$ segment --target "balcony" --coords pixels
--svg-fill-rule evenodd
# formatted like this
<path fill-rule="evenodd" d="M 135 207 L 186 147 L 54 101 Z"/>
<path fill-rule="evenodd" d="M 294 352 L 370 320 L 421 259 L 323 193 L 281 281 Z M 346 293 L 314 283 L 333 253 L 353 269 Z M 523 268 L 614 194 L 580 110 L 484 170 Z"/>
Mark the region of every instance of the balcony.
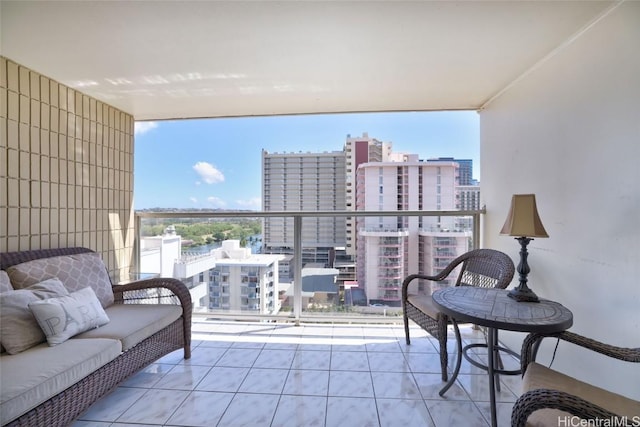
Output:
<path fill-rule="evenodd" d="M 138 2 L 127 9 L 104 4 L 1 2 L 3 53 L 0 83 L 4 163 L 1 185 L 0 246 L 1 251 L 80 245 L 100 251 L 113 277 L 128 278 L 133 263 L 133 192 L 134 120 L 366 111 L 430 111 L 467 109 L 477 111 L 481 122 L 481 169 L 484 202 L 490 209 L 482 222 L 480 246 L 500 249 L 518 258 L 512 240 L 498 235 L 512 193 L 537 192 L 551 239 L 536 240 L 530 247 L 531 283 L 539 294 L 562 302 L 575 310 L 577 332 L 588 331 L 601 338 L 614 329 L 621 344 L 638 345 L 631 340 L 638 335 L 637 288 L 633 278 L 637 277 L 638 232 L 632 220 L 640 193 L 638 175 L 637 112 L 639 61 L 636 53 L 639 23 L 637 1 L 601 2 L 408 2 L 402 7 L 354 2 L 328 8 L 323 5 L 282 3 L 265 9 L 258 1 L 239 12 L 235 3 L 201 2 L 200 8 L 221 8 L 214 13 L 180 12 L 185 19 L 175 19 L 178 2 Z M 600 385 L 638 397 L 639 373 L 593 359 L 576 364 L 578 353 L 559 351 L 556 365 L 572 374 L 585 370 Z M 350 60 L 373 70 L 386 70 L 389 63 L 406 72 L 400 79 L 394 72 L 362 73 L 363 67 L 334 67 L 344 62 L 344 45 L 360 45 Z M 76 114 L 88 123 L 81 134 L 71 134 L 47 113 Z M 239 27 L 250 42 L 241 56 L 233 48 Z M 75 162 L 65 157 L 74 151 L 75 140 L 92 147 Z M 192 37 L 196 28 L 218 28 L 214 40 Z M 70 208 L 66 195 L 89 193 L 93 196 Z M 119 27 L 115 36 L 112 24 L 135 16 L 137 25 Z M 504 335 L 508 346 L 518 349 L 522 337 Z M 150 33 L 163 28 L 152 50 L 147 48 Z M 284 38 L 291 26 L 314 29 Z M 128 43 L 118 44 L 118 55 L 104 46 L 113 46 L 114 36 Z M 326 48 L 318 48 L 316 34 L 326 34 Z M 194 55 L 213 47 L 221 50 L 211 55 Z M 392 43 L 400 49 L 379 49 L 381 43 Z M 194 64 L 191 69 L 177 69 L 175 64 Z M 382 41 L 378 23 L 387 23 Z M 338 17 L 351 25 L 332 25 Z M 175 40 L 190 40 L 177 50 Z M 262 81 L 253 71 L 265 70 Z M 69 94 L 55 100 L 50 94 Z"/>
<path fill-rule="evenodd" d="M 411 326 L 412 345 L 405 345 L 403 328 L 399 323 L 386 325 L 365 324 L 335 325 L 304 324 L 300 325 L 203 321 L 194 321 L 192 358 L 186 365 L 178 351 L 168 355 L 137 374 L 89 409 L 78 421 L 78 426 L 93 423 L 124 423 L 152 425 L 202 425 L 222 427 L 236 425 L 295 426 L 318 425 L 333 427 L 349 425 L 394 426 L 488 426 L 489 416 L 487 374 L 465 362 L 456 383 L 444 399 L 437 395 L 441 387 L 439 359 L 433 340 L 419 328 Z M 512 405 L 519 393 L 519 377 L 503 377 L 502 390 L 498 395 L 499 426 L 508 425 Z M 465 326 L 462 331 L 465 343 L 482 341 L 482 334 Z M 517 362 L 510 356 L 504 360 L 507 367 L 517 367 Z M 206 423 L 201 418 L 206 413 Z"/>

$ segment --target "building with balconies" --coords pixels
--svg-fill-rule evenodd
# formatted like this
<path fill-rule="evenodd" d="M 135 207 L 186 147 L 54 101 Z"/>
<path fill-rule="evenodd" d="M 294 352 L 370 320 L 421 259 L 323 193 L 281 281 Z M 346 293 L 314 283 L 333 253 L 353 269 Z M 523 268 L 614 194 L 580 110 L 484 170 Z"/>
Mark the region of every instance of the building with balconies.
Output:
<path fill-rule="evenodd" d="M 345 157 L 343 151 L 316 153 L 272 153 L 262 150 L 262 195 L 263 211 L 295 211 L 345 210 Z M 345 246 L 345 218 L 338 217 L 310 218 L 303 219 L 303 264 L 321 262 L 328 266 L 331 252 L 337 246 Z M 281 218 L 265 218 L 263 225 L 263 253 L 293 254 L 293 220 L 290 216 Z"/>
<path fill-rule="evenodd" d="M 270 255 L 252 254 L 250 248 L 241 248 L 239 240 L 227 240 L 222 242 L 221 248 L 212 249 L 211 254 L 217 265 L 209 271 L 209 309 L 216 312 L 221 310 L 234 313 L 253 312 L 264 314 L 276 314 L 280 310 L 279 289 L 279 276 L 278 261 L 284 257 L 280 255 Z"/>
<path fill-rule="evenodd" d="M 402 280 L 409 274 L 439 271 L 445 259 L 451 260 L 471 247 L 471 230 L 457 228 L 457 217 L 447 216 L 421 217 L 389 216 L 358 218 L 357 263 L 356 270 L 358 285 L 364 289 L 369 300 L 390 305 L 400 305 Z M 422 162 L 414 155 L 405 155 L 405 162 L 381 162 L 360 164 L 356 176 L 356 210 L 400 211 L 417 210 L 455 210 L 458 164 L 452 161 Z M 455 256 L 445 258 L 444 253 Z M 444 255 L 435 256 L 438 251 Z"/>

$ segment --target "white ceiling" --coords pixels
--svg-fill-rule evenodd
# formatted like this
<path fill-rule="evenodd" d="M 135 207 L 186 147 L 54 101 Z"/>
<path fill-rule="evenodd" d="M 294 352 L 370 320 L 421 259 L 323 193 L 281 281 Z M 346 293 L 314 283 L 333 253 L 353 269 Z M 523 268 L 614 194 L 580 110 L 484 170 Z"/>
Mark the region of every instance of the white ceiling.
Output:
<path fill-rule="evenodd" d="M 477 109 L 615 5 L 613 1 L 374 1 L 290 1 L 286 2 L 202 1 L 130 1 L 126 2 L 16 1 L 1 0 L 0 5 L 1 55 L 134 115 L 137 120 L 308 113 Z"/>

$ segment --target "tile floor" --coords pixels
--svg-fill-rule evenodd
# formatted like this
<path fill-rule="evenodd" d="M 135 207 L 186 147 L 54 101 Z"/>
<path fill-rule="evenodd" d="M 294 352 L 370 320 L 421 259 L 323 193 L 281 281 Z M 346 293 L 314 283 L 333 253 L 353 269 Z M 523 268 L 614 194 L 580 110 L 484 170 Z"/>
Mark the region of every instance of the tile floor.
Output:
<path fill-rule="evenodd" d="M 192 358 L 184 361 L 181 350 L 171 353 L 131 378 L 80 416 L 72 427 L 179 426 L 272 426 L 323 426 L 327 427 L 390 426 L 412 427 L 425 426 L 488 426 L 489 414 L 488 378 L 485 372 L 474 367 L 464 360 L 456 383 L 442 398 L 437 394 L 443 384 L 440 379 L 437 341 L 414 325 L 411 330 L 412 345 L 405 345 L 403 325 L 345 325 L 305 324 L 300 326 L 270 323 L 220 322 L 194 320 L 193 331 Z M 502 377 L 502 391 L 497 394 L 499 426 L 509 426 L 511 409 L 520 389 L 519 376 Z M 481 333 L 466 325 L 460 329 L 465 343 L 484 341 Z M 507 368 L 516 369 L 519 363 L 508 354 L 503 360 Z M 455 341 L 451 333 L 450 349 L 455 349 Z"/>

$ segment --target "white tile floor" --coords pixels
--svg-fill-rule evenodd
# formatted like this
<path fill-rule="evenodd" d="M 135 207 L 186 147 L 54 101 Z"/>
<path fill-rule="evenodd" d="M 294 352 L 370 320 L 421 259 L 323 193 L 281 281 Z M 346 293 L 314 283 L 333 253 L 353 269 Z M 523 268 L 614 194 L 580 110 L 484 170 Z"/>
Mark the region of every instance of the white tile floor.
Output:
<path fill-rule="evenodd" d="M 288 324 L 196 321 L 193 326 L 192 358 L 184 361 L 181 350 L 171 353 L 137 374 L 90 408 L 74 423 L 73 427 L 104 426 L 259 426 L 323 426 L 327 427 L 390 426 L 412 427 L 423 426 L 488 426 L 489 414 L 488 378 L 485 372 L 472 366 L 463 359 L 461 372 L 455 385 L 442 398 L 437 394 L 442 386 L 436 341 L 416 326 L 411 328 L 412 345 L 405 345 L 403 325 L 335 325 L 307 324 L 299 326 Z M 497 394 L 499 426 L 509 426 L 511 409 L 520 388 L 519 376 L 502 377 L 502 391 Z M 464 325 L 461 332 L 466 343 L 483 341 L 482 333 Z M 507 368 L 516 369 L 519 363 L 510 356 L 502 356 Z M 455 347 L 455 340 L 450 338 L 450 353 Z M 450 366 L 456 357 L 450 355 Z"/>

